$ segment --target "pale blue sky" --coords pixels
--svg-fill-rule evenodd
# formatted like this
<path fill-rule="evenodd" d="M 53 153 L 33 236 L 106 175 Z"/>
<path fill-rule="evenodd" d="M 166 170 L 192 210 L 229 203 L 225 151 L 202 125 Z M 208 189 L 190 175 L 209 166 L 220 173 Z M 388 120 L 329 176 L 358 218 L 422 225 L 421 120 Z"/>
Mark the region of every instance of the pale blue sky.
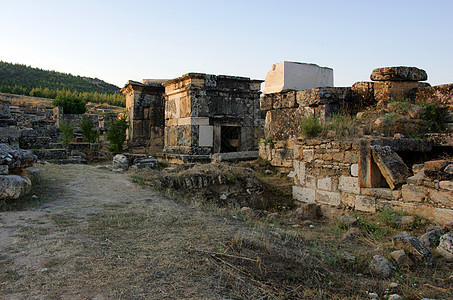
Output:
<path fill-rule="evenodd" d="M 349 86 L 358 81 L 368 81 L 373 68 L 399 65 L 416 66 L 428 72 L 428 82 L 434 85 L 453 82 L 453 0 L 418 1 L 414 0 L 344 1 L 266 1 L 242 0 L 214 1 L 194 0 L 178 1 L 84 1 L 42 1 L 0 0 L 1 39 L 0 60 L 85 76 L 96 77 L 122 87 L 129 79 L 138 80 L 145 78 L 173 78 L 189 72 L 234 75 L 263 79 L 273 63 L 285 60 L 312 63 L 333 68 L 335 86 Z"/>

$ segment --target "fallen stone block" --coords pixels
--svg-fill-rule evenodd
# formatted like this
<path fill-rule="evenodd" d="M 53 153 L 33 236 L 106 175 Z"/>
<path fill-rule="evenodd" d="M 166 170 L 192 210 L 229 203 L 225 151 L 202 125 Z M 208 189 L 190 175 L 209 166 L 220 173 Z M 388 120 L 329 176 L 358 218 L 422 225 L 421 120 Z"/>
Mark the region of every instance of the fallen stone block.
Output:
<path fill-rule="evenodd" d="M 418 239 L 416 237 L 412 236 L 405 232 L 397 235 L 392 238 L 393 245 L 399 248 L 403 248 L 413 255 L 417 258 L 423 260 L 427 266 L 432 267 L 433 265 L 433 255 L 431 251 Z"/>
<path fill-rule="evenodd" d="M 407 166 L 398 154 L 393 151 L 389 146 L 371 145 L 372 152 L 373 158 L 381 172 L 386 181 L 392 190 L 396 189 L 405 183 L 407 179 L 411 174 Z"/>
<path fill-rule="evenodd" d="M 128 168 L 129 166 L 129 160 L 126 156 L 121 154 L 118 154 L 114 156 L 113 160 L 113 164 L 114 168 L 119 169 L 123 169 L 123 170 Z"/>
<path fill-rule="evenodd" d="M 390 253 L 390 255 L 395 262 L 399 265 L 401 266 L 410 267 L 414 265 L 413 261 L 409 258 L 403 249 L 399 250 L 397 250 Z"/>
<path fill-rule="evenodd" d="M 133 167 L 135 167 L 139 169 L 146 168 L 148 168 L 153 169 L 158 167 L 159 165 L 159 163 L 157 159 L 151 156 L 149 156 L 145 158 L 136 158 L 133 163 Z"/>
<path fill-rule="evenodd" d="M 213 162 L 230 161 L 235 161 L 252 160 L 256 159 L 260 156 L 258 151 L 244 151 L 242 152 L 236 152 L 220 153 L 216 153 L 211 155 L 211 159 Z"/>

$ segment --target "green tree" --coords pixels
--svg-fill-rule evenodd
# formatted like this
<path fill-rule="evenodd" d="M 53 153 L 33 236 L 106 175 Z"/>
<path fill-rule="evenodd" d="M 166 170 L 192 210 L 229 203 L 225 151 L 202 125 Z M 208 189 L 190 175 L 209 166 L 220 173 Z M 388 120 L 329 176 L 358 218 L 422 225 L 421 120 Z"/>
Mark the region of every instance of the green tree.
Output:
<path fill-rule="evenodd" d="M 75 130 L 74 126 L 72 122 L 62 122 L 59 127 L 59 129 L 61 133 L 61 139 L 63 144 L 65 148 L 67 148 L 69 143 L 74 140 L 74 134 Z"/>
<path fill-rule="evenodd" d="M 126 139 L 126 129 L 128 128 L 128 124 L 126 120 L 126 116 L 122 116 L 122 117 L 116 120 L 115 120 L 111 123 L 107 132 L 107 139 L 110 143 L 109 151 L 113 153 L 119 153 L 123 150 L 123 145 Z"/>
<path fill-rule="evenodd" d="M 86 141 L 90 143 L 94 143 L 98 140 L 99 136 L 99 135 L 98 131 L 94 128 L 95 126 L 95 122 L 86 116 L 83 116 L 80 125 L 80 127 L 82 131 L 82 135 Z"/>
<path fill-rule="evenodd" d="M 69 93 L 64 95 L 63 94 L 59 95 L 57 95 L 55 99 L 52 101 L 52 105 L 56 106 L 55 107 L 59 106 L 63 107 L 63 110 L 65 114 L 82 114 L 86 112 L 86 104 L 82 99 L 74 97 L 74 96 Z"/>

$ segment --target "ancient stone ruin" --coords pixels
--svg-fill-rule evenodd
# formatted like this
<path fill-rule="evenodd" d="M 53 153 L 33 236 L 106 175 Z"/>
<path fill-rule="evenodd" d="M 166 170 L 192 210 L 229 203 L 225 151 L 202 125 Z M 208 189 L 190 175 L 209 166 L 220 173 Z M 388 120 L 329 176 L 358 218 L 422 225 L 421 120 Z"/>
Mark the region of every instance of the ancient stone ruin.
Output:
<path fill-rule="evenodd" d="M 325 207 L 373 212 L 387 208 L 392 208 L 418 214 L 443 224 L 453 221 L 453 193 L 451 173 L 453 162 L 446 160 L 430 162 L 429 158 L 443 151 L 451 153 L 452 136 L 448 129 L 452 127 L 453 85 L 431 86 L 423 81 L 427 79 L 427 72 L 413 67 L 391 67 L 374 70 L 370 76 L 373 82 L 359 82 L 350 87 L 336 87 L 326 86 L 325 81 L 319 80 L 316 87 L 307 89 L 282 89 L 276 92 L 265 93 L 261 99 L 261 109 L 266 110 L 265 137 L 260 145 L 260 156 L 275 166 L 294 169 L 296 175 L 293 190 L 293 197 L 303 203 L 315 203 Z M 303 138 L 299 123 L 302 118 L 311 115 L 316 117 L 324 124 L 337 114 L 364 116 L 363 110 L 371 106 L 375 107 L 383 116 L 374 118 L 353 137 L 345 138 L 326 137 L 320 138 Z M 414 104 L 423 101 L 437 105 L 447 110 L 446 131 L 442 133 L 427 134 L 428 140 L 410 139 L 399 133 L 392 137 L 383 137 L 379 130 L 388 123 L 388 116 L 392 117 L 391 129 L 401 133 L 406 128 L 416 130 L 424 123 L 420 120 L 421 108 Z M 407 106 L 407 115 L 391 113 L 399 101 Z M 292 79 L 278 79 L 282 82 L 290 82 Z M 274 65 L 269 74 L 275 74 Z"/>
<path fill-rule="evenodd" d="M 157 80 L 145 80 L 141 83 L 129 81 L 121 91 L 127 96 L 128 117 L 130 124 L 128 134 L 131 139 L 130 143 L 135 153 L 142 151 L 155 152 L 161 152 L 168 160 L 172 157 L 184 155 L 199 156 L 208 156 L 215 153 L 223 153 L 253 151 L 258 149 L 260 118 L 259 101 L 261 81 L 242 77 L 193 73 L 188 73 L 178 78 L 162 82 Z"/>

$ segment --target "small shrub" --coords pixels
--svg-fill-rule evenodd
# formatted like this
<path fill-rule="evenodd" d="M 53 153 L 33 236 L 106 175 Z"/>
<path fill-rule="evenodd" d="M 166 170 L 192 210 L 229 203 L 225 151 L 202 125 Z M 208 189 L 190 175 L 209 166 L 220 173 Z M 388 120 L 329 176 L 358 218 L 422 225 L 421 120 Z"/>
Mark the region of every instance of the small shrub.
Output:
<path fill-rule="evenodd" d="M 423 109 L 422 117 L 424 121 L 427 130 L 433 132 L 439 132 L 445 130 L 446 112 L 443 108 L 431 103 L 426 102 L 420 104 Z"/>
<path fill-rule="evenodd" d="M 68 147 L 68 144 L 72 141 L 74 140 L 74 133 L 75 129 L 73 123 L 71 122 L 62 122 L 59 127 L 59 129 L 61 133 L 61 139 L 64 146 L 64 147 Z"/>
<path fill-rule="evenodd" d="M 313 115 L 310 115 L 310 116 L 302 118 L 301 122 L 300 120 L 300 125 L 301 131 L 304 136 L 309 138 L 318 136 L 322 131 L 322 127 L 318 118 Z"/>
<path fill-rule="evenodd" d="M 126 116 L 122 116 L 122 117 L 118 119 L 113 121 L 109 128 L 107 132 L 107 139 L 110 143 L 109 151 L 113 153 L 119 153 L 123 150 L 123 145 L 126 139 L 126 129 L 128 128 L 128 124 L 126 120 Z"/>
<path fill-rule="evenodd" d="M 95 125 L 95 122 L 90 119 L 86 116 L 83 116 L 80 125 L 80 127 L 82 131 L 82 135 L 86 141 L 90 143 L 94 143 L 98 140 L 99 136 L 99 133 L 94 129 Z"/>

